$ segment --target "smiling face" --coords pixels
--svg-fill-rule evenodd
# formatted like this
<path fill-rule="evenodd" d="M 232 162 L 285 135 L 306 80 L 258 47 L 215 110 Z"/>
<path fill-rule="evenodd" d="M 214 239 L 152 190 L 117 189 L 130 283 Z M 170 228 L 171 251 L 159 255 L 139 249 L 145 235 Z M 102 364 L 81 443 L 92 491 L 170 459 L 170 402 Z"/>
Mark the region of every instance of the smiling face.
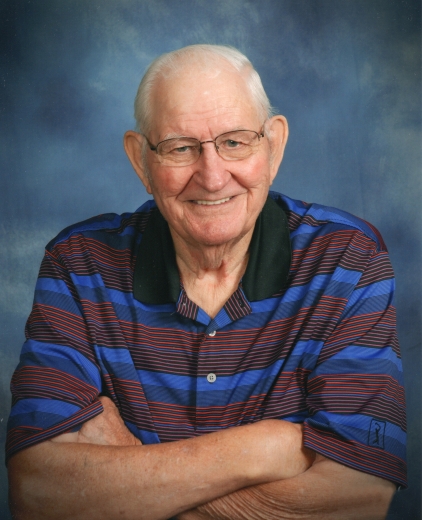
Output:
<path fill-rule="evenodd" d="M 260 139 L 257 152 L 245 159 L 234 161 L 226 161 L 219 156 L 213 143 L 203 143 L 201 156 L 194 164 L 187 166 L 167 166 L 160 163 L 155 152 L 146 147 L 148 176 L 139 161 L 136 170 L 148 192 L 152 194 L 161 212 L 169 224 L 175 242 L 181 240 L 188 246 L 218 246 L 233 242 L 252 232 L 257 218 L 265 202 L 269 188 L 277 172 L 282 153 L 272 159 L 268 136 Z M 243 77 L 226 62 L 222 61 L 208 70 L 189 68 L 158 81 L 151 96 L 152 110 L 152 123 L 147 139 L 154 144 L 171 137 L 185 136 L 194 137 L 201 141 L 213 140 L 222 133 L 238 129 L 261 131 L 265 118 L 258 113 Z M 287 132 L 284 118 L 277 116 L 269 122 L 268 127 L 275 126 L 275 134 L 285 133 L 281 137 L 283 150 Z M 276 155 L 280 147 L 275 145 Z"/>

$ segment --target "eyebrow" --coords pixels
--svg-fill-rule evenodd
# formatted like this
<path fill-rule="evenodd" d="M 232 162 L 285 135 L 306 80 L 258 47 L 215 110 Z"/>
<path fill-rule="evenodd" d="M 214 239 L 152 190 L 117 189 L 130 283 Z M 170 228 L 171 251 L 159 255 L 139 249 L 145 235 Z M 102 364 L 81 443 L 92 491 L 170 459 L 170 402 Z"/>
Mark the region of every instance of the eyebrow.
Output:
<path fill-rule="evenodd" d="M 190 137 L 190 136 L 174 133 L 170 133 L 165 135 L 164 136 L 160 141 L 161 141 L 174 138 Z"/>
<path fill-rule="evenodd" d="M 187 135 L 174 133 L 168 133 L 170 134 L 165 134 L 164 137 L 158 142 L 161 142 L 168 139 L 187 138 L 193 138 L 198 140 L 199 142 L 199 139 L 195 137 Z M 248 129 L 242 126 L 238 126 L 229 130 L 227 130 L 216 135 L 218 136 L 215 137 L 219 137 L 221 135 L 242 130 L 248 130 Z"/>

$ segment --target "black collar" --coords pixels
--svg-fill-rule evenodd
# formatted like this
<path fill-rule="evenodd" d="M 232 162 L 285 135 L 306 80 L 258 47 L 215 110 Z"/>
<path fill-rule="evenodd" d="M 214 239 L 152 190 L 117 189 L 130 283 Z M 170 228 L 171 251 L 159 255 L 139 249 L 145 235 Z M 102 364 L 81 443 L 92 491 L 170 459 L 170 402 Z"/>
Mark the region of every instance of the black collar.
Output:
<path fill-rule="evenodd" d="M 249 250 L 249 259 L 246 271 L 242 279 L 242 288 L 249 301 L 257 301 L 268 298 L 277 293 L 283 288 L 289 272 L 291 260 L 291 246 L 287 218 L 283 209 L 269 196 L 256 222 Z M 148 304 L 163 304 L 178 301 L 180 290 L 180 281 L 171 234 L 167 223 L 156 207 L 151 213 L 138 249 L 135 267 L 133 291 L 136 299 Z"/>

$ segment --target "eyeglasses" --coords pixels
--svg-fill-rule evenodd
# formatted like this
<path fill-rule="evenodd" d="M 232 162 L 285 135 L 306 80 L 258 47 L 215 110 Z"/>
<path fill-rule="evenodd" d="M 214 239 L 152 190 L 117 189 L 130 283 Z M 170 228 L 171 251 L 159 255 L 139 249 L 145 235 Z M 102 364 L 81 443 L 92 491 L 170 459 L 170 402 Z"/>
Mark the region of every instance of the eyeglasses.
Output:
<path fill-rule="evenodd" d="M 228 161 L 236 161 L 248 158 L 257 151 L 260 143 L 260 138 L 264 136 L 263 128 L 259 133 L 249 130 L 237 130 L 224 133 L 218 136 L 213 140 L 200 141 L 196 138 L 186 137 L 170 138 L 162 141 L 154 145 L 145 137 L 151 150 L 156 152 L 158 159 L 163 165 L 174 166 L 187 166 L 195 163 L 200 157 L 202 150 L 202 145 L 206 143 L 214 143 L 215 148 L 220 157 Z"/>

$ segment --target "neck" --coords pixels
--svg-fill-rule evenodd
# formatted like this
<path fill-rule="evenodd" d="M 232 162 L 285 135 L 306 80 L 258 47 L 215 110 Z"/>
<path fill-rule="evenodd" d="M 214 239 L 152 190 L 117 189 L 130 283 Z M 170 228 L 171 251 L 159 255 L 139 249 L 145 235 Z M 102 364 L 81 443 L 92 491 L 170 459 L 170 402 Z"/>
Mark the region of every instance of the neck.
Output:
<path fill-rule="evenodd" d="M 216 246 L 208 246 L 188 244 L 172 231 L 172 235 L 176 253 L 176 260 L 184 287 L 189 298 L 206 311 L 213 318 L 237 288 L 240 281 L 246 269 L 248 260 L 248 250 L 253 231 L 253 229 L 244 236 L 234 242 Z"/>

